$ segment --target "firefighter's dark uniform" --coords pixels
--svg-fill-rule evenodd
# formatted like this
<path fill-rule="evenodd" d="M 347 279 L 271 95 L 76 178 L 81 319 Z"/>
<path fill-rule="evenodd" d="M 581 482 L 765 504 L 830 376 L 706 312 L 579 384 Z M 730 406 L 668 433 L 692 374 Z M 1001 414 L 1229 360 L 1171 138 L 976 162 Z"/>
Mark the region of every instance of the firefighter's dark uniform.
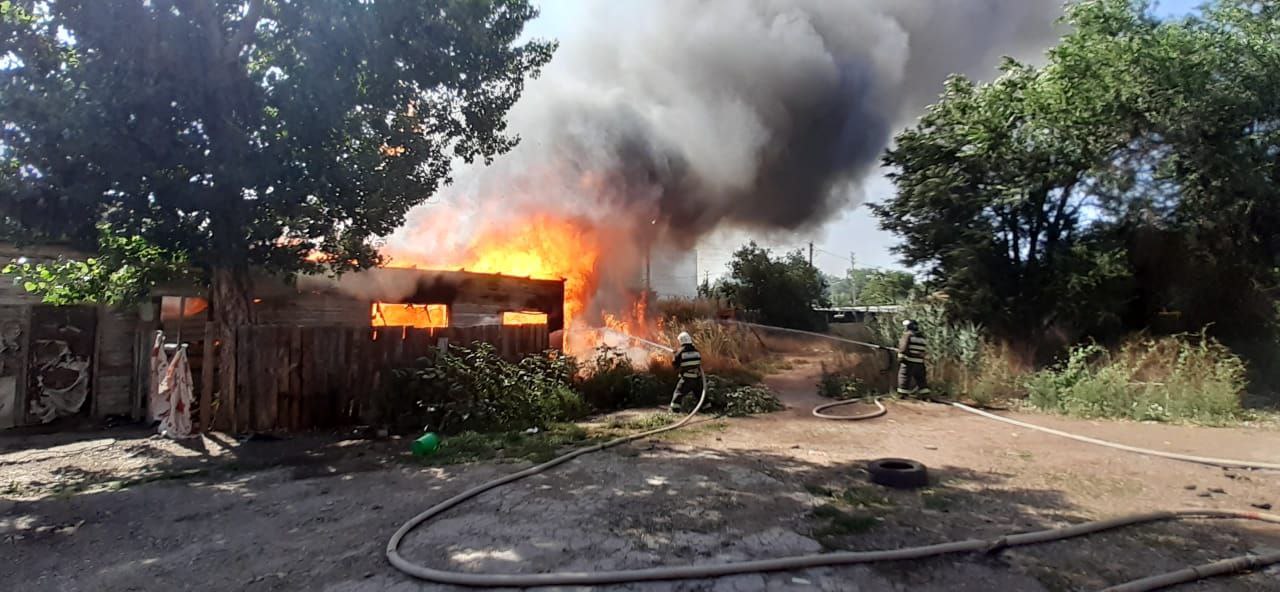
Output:
<path fill-rule="evenodd" d="M 898 347 L 899 355 L 898 394 L 908 396 L 918 396 L 927 395 L 931 392 L 927 383 L 925 360 L 927 342 L 923 335 L 916 329 L 909 329 L 903 334 Z"/>
<path fill-rule="evenodd" d="M 702 361 L 700 353 L 692 344 L 681 346 L 674 356 L 673 363 L 679 378 L 670 406 L 672 410 L 679 409 L 679 400 L 686 395 L 699 396 L 703 386 L 703 380 L 701 367 Z"/>

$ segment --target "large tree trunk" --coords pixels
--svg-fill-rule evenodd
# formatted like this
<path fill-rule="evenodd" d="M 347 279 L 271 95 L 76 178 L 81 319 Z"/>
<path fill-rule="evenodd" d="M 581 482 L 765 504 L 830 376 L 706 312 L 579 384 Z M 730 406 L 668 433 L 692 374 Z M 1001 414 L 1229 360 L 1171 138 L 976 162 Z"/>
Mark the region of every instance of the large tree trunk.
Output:
<path fill-rule="evenodd" d="M 236 405 L 236 333 L 239 328 L 254 323 L 251 305 L 251 283 L 247 267 L 241 266 L 217 267 L 212 270 L 210 295 L 212 316 L 217 340 L 220 344 L 217 363 L 219 379 L 218 393 L 233 433 L 244 427 L 238 425 Z"/>

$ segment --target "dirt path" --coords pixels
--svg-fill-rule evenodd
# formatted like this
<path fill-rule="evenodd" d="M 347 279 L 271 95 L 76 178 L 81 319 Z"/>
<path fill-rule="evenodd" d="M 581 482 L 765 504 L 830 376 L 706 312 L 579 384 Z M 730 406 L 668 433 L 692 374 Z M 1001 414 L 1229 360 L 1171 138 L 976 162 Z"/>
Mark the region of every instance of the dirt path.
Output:
<path fill-rule="evenodd" d="M 853 424 L 812 419 L 817 365 L 803 363 L 769 381 L 791 408 L 768 416 L 705 424 L 699 429 L 590 456 L 476 500 L 408 538 L 404 553 L 420 561 L 456 569 L 512 572 L 609 569 L 728 561 L 835 549 L 888 548 L 1042 528 L 1134 511 L 1192 507 L 1246 508 L 1253 503 L 1280 504 L 1280 475 L 1216 469 L 1130 455 L 1007 426 L 933 405 L 894 403 L 887 418 Z M 407 579 L 384 563 L 385 538 L 403 521 L 431 502 L 517 467 L 506 463 L 424 469 L 403 458 L 404 442 L 376 443 L 317 437 L 278 442 L 209 441 L 192 449 L 118 430 L 102 437 L 68 436 L 0 440 L 0 589 L 7 590 L 375 590 L 443 590 Z M 1280 530 L 1231 523 L 1159 525 L 995 555 L 611 588 L 621 590 L 1085 590 L 1243 552 L 1280 547 Z M 1029 421 L 1132 444 L 1220 456 L 1280 461 L 1280 431 L 1206 429 L 1026 416 Z M 859 467 L 867 460 L 887 456 L 915 458 L 931 466 L 937 484 L 923 492 L 894 492 L 867 485 Z M 1280 590 L 1280 573 L 1272 572 L 1202 584 L 1194 590 Z"/>

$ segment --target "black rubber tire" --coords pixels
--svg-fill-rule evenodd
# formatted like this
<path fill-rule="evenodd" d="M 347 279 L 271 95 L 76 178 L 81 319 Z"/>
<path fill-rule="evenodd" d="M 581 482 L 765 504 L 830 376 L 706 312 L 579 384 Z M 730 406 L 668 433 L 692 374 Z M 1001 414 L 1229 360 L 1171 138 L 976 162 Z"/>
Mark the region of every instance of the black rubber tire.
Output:
<path fill-rule="evenodd" d="M 913 460 L 888 458 L 871 461 L 866 468 L 872 482 L 887 487 L 902 489 L 909 489 L 925 487 L 929 484 L 927 468 L 923 464 Z"/>

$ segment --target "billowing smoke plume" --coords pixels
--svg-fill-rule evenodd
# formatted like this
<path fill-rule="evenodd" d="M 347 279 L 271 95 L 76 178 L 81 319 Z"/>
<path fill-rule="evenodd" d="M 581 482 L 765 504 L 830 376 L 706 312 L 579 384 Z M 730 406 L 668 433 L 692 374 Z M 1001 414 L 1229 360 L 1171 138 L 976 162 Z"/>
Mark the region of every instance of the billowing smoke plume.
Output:
<path fill-rule="evenodd" d="M 669 0 L 661 2 L 598 2 L 562 44 L 555 57 L 510 116 L 511 128 L 523 142 L 492 167 L 460 176 L 454 192 L 507 201 L 569 202 L 588 210 L 618 212 L 652 220 L 690 240 L 723 224 L 765 229 L 803 229 L 820 223 L 856 198 L 856 183 L 875 166 L 893 131 L 934 98 L 951 72 L 988 76 L 1002 55 L 1035 55 L 1050 42 L 1062 0 Z"/>
<path fill-rule="evenodd" d="M 389 241 L 389 254 L 431 260 L 450 250 L 467 249 L 466 240 L 509 222 L 509 217 L 549 211 L 631 225 L 615 242 L 635 245 L 657 240 L 687 246 L 721 226 L 768 231 L 809 230 L 860 199 L 857 189 L 863 177 L 874 172 L 891 135 L 938 95 L 947 76 L 956 72 L 988 78 L 1003 55 L 1033 57 L 1052 42 L 1061 0 L 603 0 L 579 17 L 541 77 L 531 83 L 510 117 L 510 130 L 522 138 L 517 148 L 490 166 L 458 171 L 455 185 L 412 214 L 406 229 Z M 634 270 L 635 248 L 628 250 Z M 459 207 L 472 215 L 458 218 Z"/>

